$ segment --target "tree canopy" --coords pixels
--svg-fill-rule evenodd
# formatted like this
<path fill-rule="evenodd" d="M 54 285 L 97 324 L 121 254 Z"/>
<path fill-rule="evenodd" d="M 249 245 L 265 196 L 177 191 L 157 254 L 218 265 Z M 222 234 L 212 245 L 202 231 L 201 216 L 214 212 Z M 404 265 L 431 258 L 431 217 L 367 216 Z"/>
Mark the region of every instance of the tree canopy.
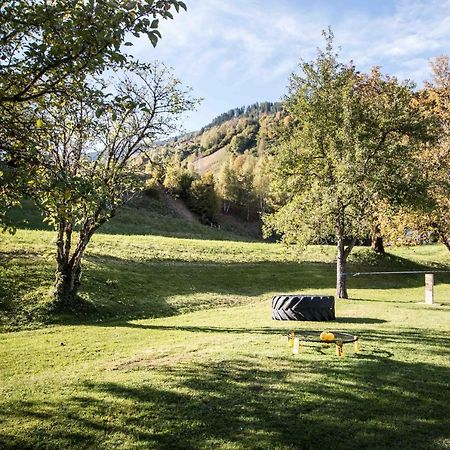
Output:
<path fill-rule="evenodd" d="M 387 217 L 382 217 L 382 231 L 392 242 L 405 243 L 418 243 L 428 240 L 431 234 L 436 234 L 450 251 L 450 182 L 449 178 L 450 168 L 450 76 L 449 61 L 447 56 L 441 56 L 431 61 L 431 66 L 433 77 L 431 81 L 425 83 L 424 88 L 418 93 L 417 100 L 425 109 L 427 114 L 436 120 L 438 132 L 434 141 L 428 145 L 421 146 L 415 155 L 414 162 L 420 169 L 422 182 L 426 187 L 426 196 L 424 204 L 412 204 L 392 212 L 389 221 Z"/>
<path fill-rule="evenodd" d="M 129 59 L 124 50 L 131 42 L 125 41 L 130 36 L 146 35 L 154 47 L 161 37 L 159 30 L 159 19 L 173 19 L 173 13 L 186 8 L 185 4 L 179 0 L 133 1 L 102 0 L 98 1 L 70 0 L 53 1 L 41 0 L 8 0 L 0 2 L 0 114 L 2 118 L 0 127 L 0 222 L 5 228 L 5 213 L 10 207 L 19 203 L 25 185 L 32 179 L 36 163 L 36 152 L 34 135 L 35 125 L 34 111 L 40 108 L 39 103 L 44 95 L 51 94 L 65 96 L 68 80 L 75 77 L 80 80 L 90 76 L 99 76 L 104 70 L 125 65 Z"/>
<path fill-rule="evenodd" d="M 99 73 L 109 64 L 124 63 L 127 58 L 123 51 L 122 45 L 132 45 L 124 40 L 130 33 L 135 36 L 146 35 L 154 46 L 162 36 L 158 30 L 160 18 L 165 19 L 173 18 L 173 12 L 186 7 L 182 1 L 172 0 L 145 1 L 139 0 L 122 1 L 112 0 L 93 1 L 71 0 L 49 1 L 9 0 L 0 3 L 0 104 L 7 102 L 18 102 L 36 99 L 45 93 L 58 91 L 59 84 L 69 74 Z"/>
<path fill-rule="evenodd" d="M 411 156 L 418 143 L 429 140 L 428 129 L 429 122 L 414 98 L 413 85 L 408 82 L 400 82 L 394 77 L 385 76 L 375 67 L 370 74 L 360 74 L 352 63 L 346 64 L 340 63 L 332 45 L 332 32 L 326 34 L 327 45 L 314 61 L 301 64 L 302 74 L 292 74 L 289 93 L 285 105 L 290 117 L 289 126 L 281 142 L 274 151 L 274 190 L 283 201 L 277 206 L 277 211 L 265 217 L 266 233 L 274 232 L 282 234 L 284 242 L 305 244 L 331 238 L 337 245 L 337 297 L 348 298 L 344 274 L 346 260 L 358 238 L 367 236 L 372 225 L 372 217 L 380 199 L 388 197 L 397 202 L 404 202 L 417 195 L 419 187 L 411 184 L 417 178 Z"/>

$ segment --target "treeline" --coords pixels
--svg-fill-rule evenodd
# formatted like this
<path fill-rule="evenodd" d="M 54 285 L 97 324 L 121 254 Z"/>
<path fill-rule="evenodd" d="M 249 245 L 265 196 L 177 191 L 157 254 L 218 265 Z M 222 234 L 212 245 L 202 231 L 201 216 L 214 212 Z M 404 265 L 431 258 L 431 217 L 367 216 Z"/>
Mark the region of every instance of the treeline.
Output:
<path fill-rule="evenodd" d="M 241 117 L 248 117 L 256 120 L 263 115 L 274 114 L 282 110 L 282 102 L 269 102 L 258 102 L 248 106 L 243 106 L 232 109 L 226 112 L 221 114 L 215 118 L 207 125 L 200 130 L 201 134 L 206 130 L 219 125 L 232 119 L 235 119 Z"/>
<path fill-rule="evenodd" d="M 196 158 L 209 155 L 222 148 L 229 146 L 228 150 L 236 155 L 249 151 L 257 153 L 259 145 L 267 140 L 267 127 L 282 115 L 282 102 L 258 102 L 251 105 L 235 108 L 218 116 L 210 123 L 197 132 L 188 133 L 160 142 L 159 146 L 167 151 L 175 149 L 184 159 L 192 155 Z"/>

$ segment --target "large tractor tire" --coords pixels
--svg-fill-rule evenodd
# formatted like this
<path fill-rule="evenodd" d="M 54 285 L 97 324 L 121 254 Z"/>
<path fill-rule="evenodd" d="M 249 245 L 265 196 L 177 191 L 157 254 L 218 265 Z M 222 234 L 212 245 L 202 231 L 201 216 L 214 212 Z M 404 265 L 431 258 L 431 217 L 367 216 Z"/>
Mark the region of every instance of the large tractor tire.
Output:
<path fill-rule="evenodd" d="M 335 304 L 333 296 L 308 295 L 298 294 L 292 294 L 288 295 L 277 295 L 272 298 L 272 319 L 276 320 L 309 321 L 326 321 L 335 320 Z"/>

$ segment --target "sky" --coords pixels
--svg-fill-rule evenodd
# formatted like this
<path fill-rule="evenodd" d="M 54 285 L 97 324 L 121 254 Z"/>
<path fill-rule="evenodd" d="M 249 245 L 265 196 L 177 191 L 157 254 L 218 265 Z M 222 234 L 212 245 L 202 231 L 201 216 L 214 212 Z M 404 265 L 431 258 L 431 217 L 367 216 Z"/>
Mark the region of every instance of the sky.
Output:
<path fill-rule="evenodd" d="M 135 40 L 132 53 L 142 61 L 160 60 L 173 68 L 176 76 L 193 89 L 193 96 L 203 98 L 201 105 L 186 118 L 184 125 L 186 131 L 198 130 L 220 114 L 236 107 L 263 101 L 279 101 L 286 94 L 289 77 L 293 72 L 299 72 L 299 62 L 315 59 L 317 48 L 325 46 L 321 31 L 330 26 L 335 36 L 335 46 L 341 48 L 340 57 L 342 62 L 353 61 L 359 71 L 367 71 L 374 65 L 381 66 L 384 73 L 415 81 L 418 87 L 430 77 L 429 60 L 437 56 L 450 53 L 450 0 L 217 0 L 185 0 L 189 11 L 176 14 L 174 20 L 160 22 L 162 37 L 155 50 L 144 36 Z"/>

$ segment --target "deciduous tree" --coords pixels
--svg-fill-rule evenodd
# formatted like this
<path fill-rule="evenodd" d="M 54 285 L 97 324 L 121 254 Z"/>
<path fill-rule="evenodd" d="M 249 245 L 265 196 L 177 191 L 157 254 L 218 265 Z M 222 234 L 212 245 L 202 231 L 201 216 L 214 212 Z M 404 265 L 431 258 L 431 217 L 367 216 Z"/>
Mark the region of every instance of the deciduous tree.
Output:
<path fill-rule="evenodd" d="M 200 178 L 193 181 L 189 189 L 188 203 L 192 211 L 199 215 L 201 222 L 208 225 L 212 225 L 216 223 L 216 216 L 219 209 L 219 202 L 216 194 L 215 187 L 214 177 L 212 173 L 206 173 Z"/>
<path fill-rule="evenodd" d="M 42 97 L 36 125 L 39 131 L 35 134 L 38 147 L 38 181 L 31 180 L 28 184 L 28 191 L 44 214 L 48 222 L 54 226 L 57 232 L 57 241 L 55 296 L 59 304 L 65 307 L 71 307 L 77 304 L 77 294 L 81 280 L 81 266 L 83 255 L 94 233 L 115 214 L 116 210 L 133 196 L 142 185 L 137 158 L 151 143 L 176 131 L 180 114 L 192 108 L 195 102 L 168 69 L 161 64 L 133 65 L 133 72 L 123 76 L 111 97 L 106 97 L 98 87 L 90 85 L 84 80 L 68 80 L 64 97 L 49 93 Z"/>
<path fill-rule="evenodd" d="M 450 77 L 449 60 L 447 56 L 441 56 L 431 61 L 433 78 L 430 82 L 426 82 L 424 88 L 419 93 L 416 100 L 425 110 L 426 114 L 437 121 L 437 134 L 434 142 L 421 146 L 414 156 L 414 161 L 420 169 L 419 173 L 426 188 L 426 197 L 424 202 L 414 202 L 406 207 L 392 211 L 393 220 L 387 220 L 385 213 L 381 218 L 382 230 L 391 242 L 401 244 L 415 244 L 422 243 L 437 235 L 445 246 L 450 250 L 450 101 Z"/>
<path fill-rule="evenodd" d="M 64 95 L 67 79 L 74 76 L 80 79 L 89 75 L 101 73 L 104 69 L 126 63 L 127 57 L 123 46 L 133 45 L 125 39 L 130 35 L 148 37 L 152 45 L 156 45 L 161 36 L 159 29 L 159 19 L 173 19 L 173 13 L 187 7 L 181 0 L 132 0 L 128 1 L 106 0 L 97 1 L 69 0 L 48 1 L 44 0 L 8 0 L 0 2 L 0 114 L 2 118 L 0 126 L 0 225 L 8 208 L 18 203 L 21 197 L 23 184 L 32 179 L 35 160 L 34 149 L 34 138 L 29 131 L 34 129 L 34 123 L 29 121 L 30 105 L 35 105 L 44 94 Z"/>
<path fill-rule="evenodd" d="M 325 51 L 320 51 L 315 61 L 301 64 L 302 74 L 292 74 L 286 106 L 291 125 L 275 153 L 274 188 L 286 196 L 288 201 L 278 206 L 278 210 L 265 218 L 266 234 L 274 231 L 282 234 L 284 242 L 304 244 L 332 237 L 337 245 L 337 283 L 336 294 L 338 298 L 348 298 L 345 274 L 346 261 L 358 238 L 367 236 L 370 232 L 373 210 L 380 198 L 388 197 L 402 203 L 411 193 L 408 184 L 414 177 L 414 166 L 408 163 L 419 141 L 427 140 L 427 122 L 413 101 L 414 95 L 411 83 L 400 83 L 395 78 L 382 75 L 376 68 L 369 75 L 359 74 L 351 63 L 346 65 L 339 62 L 332 46 L 332 33 L 326 34 L 327 44 Z"/>

